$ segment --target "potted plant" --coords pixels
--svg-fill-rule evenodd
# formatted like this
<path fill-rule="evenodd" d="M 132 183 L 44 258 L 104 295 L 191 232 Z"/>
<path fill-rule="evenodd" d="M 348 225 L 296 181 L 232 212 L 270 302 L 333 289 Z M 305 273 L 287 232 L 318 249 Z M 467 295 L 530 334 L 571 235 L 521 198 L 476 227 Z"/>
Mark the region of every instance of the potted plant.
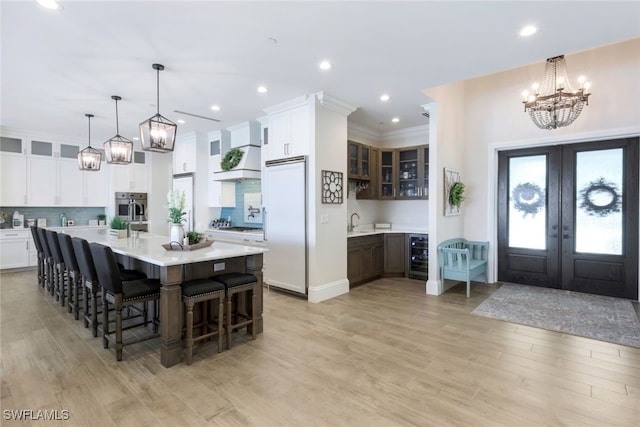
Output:
<path fill-rule="evenodd" d="M 462 201 L 466 198 L 463 197 L 465 186 L 462 182 L 458 181 L 458 182 L 454 183 L 450 191 L 449 198 L 450 204 L 459 207 Z"/>
<path fill-rule="evenodd" d="M 106 220 L 107 216 L 104 214 L 99 214 L 98 216 L 97 214 L 98 224 L 98 225 L 102 226 L 106 225 Z"/>
<path fill-rule="evenodd" d="M 194 231 L 190 231 L 186 233 L 186 237 L 189 239 L 189 243 L 190 245 L 199 243 L 200 242 L 202 238 L 202 234 Z"/>
<path fill-rule="evenodd" d="M 184 211 L 185 203 L 185 196 L 184 191 L 177 190 L 175 191 L 170 191 L 167 196 L 169 216 L 169 222 L 171 223 L 170 238 L 170 242 L 175 242 L 182 243 L 184 238 L 184 229 L 182 224 L 185 220 L 184 217 L 187 213 Z"/>
<path fill-rule="evenodd" d="M 117 216 L 111 218 L 109 225 L 110 229 L 108 234 L 112 237 L 119 238 L 126 238 L 128 233 L 128 228 L 129 222 Z"/>

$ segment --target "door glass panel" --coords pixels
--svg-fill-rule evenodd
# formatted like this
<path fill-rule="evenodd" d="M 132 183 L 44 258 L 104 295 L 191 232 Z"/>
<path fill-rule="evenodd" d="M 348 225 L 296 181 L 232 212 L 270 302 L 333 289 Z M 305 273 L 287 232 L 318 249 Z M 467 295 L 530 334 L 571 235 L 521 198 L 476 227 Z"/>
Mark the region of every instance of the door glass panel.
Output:
<path fill-rule="evenodd" d="M 622 251 L 623 218 L 622 214 L 623 190 L 623 148 L 580 152 L 576 153 L 576 187 L 575 200 L 576 204 L 575 227 L 575 251 L 581 253 L 591 253 L 621 255 Z"/>
<path fill-rule="evenodd" d="M 546 195 L 547 173 L 547 155 L 537 155 L 535 156 L 509 158 L 509 204 L 508 245 L 514 247 L 542 250 L 546 249 L 547 205 Z"/>
<path fill-rule="evenodd" d="M 349 149 L 349 174 L 352 175 L 358 175 L 358 146 L 354 144 L 349 144 L 348 151 Z"/>
<path fill-rule="evenodd" d="M 364 177 L 369 177 L 369 148 L 362 146 L 361 149 L 361 175 Z"/>

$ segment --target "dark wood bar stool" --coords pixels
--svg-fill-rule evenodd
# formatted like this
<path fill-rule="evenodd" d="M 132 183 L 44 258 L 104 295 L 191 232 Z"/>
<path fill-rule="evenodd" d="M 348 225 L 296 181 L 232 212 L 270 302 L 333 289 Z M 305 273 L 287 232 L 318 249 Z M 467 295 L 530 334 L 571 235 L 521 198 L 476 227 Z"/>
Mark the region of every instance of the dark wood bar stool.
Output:
<path fill-rule="evenodd" d="M 46 234 L 46 230 L 38 227 L 36 231 L 39 237 L 40 243 L 42 247 L 44 255 L 44 263 L 43 267 L 44 281 L 47 291 L 53 296 L 55 291 L 54 287 L 53 278 L 53 259 L 49 248 L 48 241 Z"/>
<path fill-rule="evenodd" d="M 71 238 L 74 253 L 82 276 L 83 284 L 83 307 L 85 327 L 91 325 L 94 338 L 98 336 L 98 329 L 101 322 L 98 319 L 98 315 L 102 313 L 98 309 L 99 305 L 98 301 L 100 288 L 98 277 L 88 241 L 84 239 L 76 237 Z M 146 275 L 142 272 L 135 270 L 120 270 L 121 279 L 125 282 L 133 280 L 145 279 Z"/>
<path fill-rule="evenodd" d="M 66 269 L 63 258 L 57 235 L 58 233 L 52 230 L 46 230 L 47 241 L 52 257 L 53 263 L 54 293 L 56 300 L 59 300 L 61 305 L 64 306 L 66 301 Z"/>
<path fill-rule="evenodd" d="M 235 330 L 247 327 L 247 333 L 251 333 L 253 339 L 257 338 L 255 325 L 256 321 L 256 298 L 255 287 L 257 284 L 257 279 L 253 274 L 237 273 L 228 273 L 222 275 L 211 277 L 212 280 L 218 281 L 224 284 L 226 293 L 225 322 L 225 330 L 226 334 L 227 348 L 231 349 L 231 333 Z M 237 297 L 244 292 L 250 299 L 249 313 L 246 312 L 246 307 L 242 307 Z M 235 307 L 233 311 L 234 301 L 234 296 L 236 296 Z"/>
<path fill-rule="evenodd" d="M 71 239 L 69 235 L 62 233 L 58 233 L 59 244 L 62 254 L 66 271 L 68 287 L 68 309 L 70 313 L 73 312 L 75 320 L 79 320 L 80 302 L 80 293 L 82 286 L 82 277 Z"/>
<path fill-rule="evenodd" d="M 192 362 L 193 346 L 195 342 L 202 341 L 214 336 L 218 336 L 218 352 L 222 351 L 222 338 L 224 329 L 223 322 L 225 285 L 215 280 L 207 279 L 196 279 L 182 284 L 182 299 L 185 305 L 186 315 L 186 320 L 185 325 L 186 331 L 185 335 L 186 347 L 186 364 L 190 365 Z M 194 326 L 193 321 L 193 311 L 196 303 L 202 303 L 202 316 L 201 331 L 200 335 L 194 338 L 193 333 Z M 215 300 L 218 302 L 218 310 L 217 321 L 210 324 L 207 308 L 210 302 Z"/>
<path fill-rule="evenodd" d="M 107 349 L 110 341 L 115 341 L 116 357 L 118 361 L 122 361 L 122 352 L 124 346 L 148 340 L 160 336 L 157 332 L 157 322 L 155 318 L 150 321 L 146 318 L 140 323 L 123 328 L 122 319 L 122 308 L 141 303 L 146 304 L 151 301 L 159 302 L 161 283 L 158 279 L 144 279 L 127 282 L 124 287 L 115 255 L 109 247 L 96 243 L 90 243 L 90 248 L 102 293 L 103 303 L 103 346 Z M 154 334 L 136 338 L 124 343 L 122 334 L 123 330 L 135 327 L 148 325 L 151 321 L 154 323 Z M 111 334 L 109 324 L 109 304 L 113 304 L 115 309 L 115 338 Z M 156 317 L 159 312 L 155 311 Z"/>
<path fill-rule="evenodd" d="M 42 245 L 40 241 L 40 237 L 35 226 L 29 226 L 30 230 L 34 244 L 36 248 L 37 254 L 37 274 L 38 286 L 45 288 L 45 265 L 45 256 Z"/>

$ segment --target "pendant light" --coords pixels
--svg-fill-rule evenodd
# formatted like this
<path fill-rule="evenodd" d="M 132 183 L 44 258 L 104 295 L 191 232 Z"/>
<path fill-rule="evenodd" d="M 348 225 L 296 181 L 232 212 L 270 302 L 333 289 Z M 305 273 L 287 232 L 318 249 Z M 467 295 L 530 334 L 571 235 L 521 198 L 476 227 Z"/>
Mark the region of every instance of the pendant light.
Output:
<path fill-rule="evenodd" d="M 102 155 L 100 151 L 96 149 L 91 147 L 91 129 L 90 124 L 91 118 L 95 116 L 92 114 L 85 114 L 86 117 L 88 117 L 89 127 L 89 135 L 88 139 L 89 143 L 87 147 L 80 151 L 77 156 L 80 170 L 87 171 L 99 171 L 101 166 Z"/>
<path fill-rule="evenodd" d="M 116 135 L 108 140 L 104 144 L 104 149 L 107 163 L 112 164 L 120 164 L 118 165 L 129 164 L 132 162 L 133 148 L 133 142 L 119 134 L 118 103 L 122 98 L 114 95 L 110 97 L 115 100 L 116 110 Z"/>
<path fill-rule="evenodd" d="M 140 135 L 143 150 L 147 151 L 162 152 L 160 153 L 172 152 L 175 142 L 177 128 L 177 124 L 160 115 L 159 110 L 159 72 L 164 70 L 164 66 L 160 64 L 152 64 L 152 68 L 157 71 L 157 113 L 152 117 L 140 123 Z"/>

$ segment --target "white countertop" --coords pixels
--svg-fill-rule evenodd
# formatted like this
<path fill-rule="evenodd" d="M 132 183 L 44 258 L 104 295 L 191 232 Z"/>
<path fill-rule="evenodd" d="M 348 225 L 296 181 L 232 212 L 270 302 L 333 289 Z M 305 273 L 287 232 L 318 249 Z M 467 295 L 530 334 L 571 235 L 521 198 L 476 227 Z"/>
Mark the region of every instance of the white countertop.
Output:
<path fill-rule="evenodd" d="M 391 233 L 423 234 L 429 234 L 428 229 L 421 227 L 414 226 L 408 225 L 395 225 L 391 228 L 375 228 L 371 225 L 355 226 L 354 231 L 346 233 L 348 238 L 355 237 L 371 235 Z"/>
<path fill-rule="evenodd" d="M 91 242 L 96 242 L 111 247 L 114 252 L 160 266 L 166 266 L 187 264 L 264 253 L 266 248 L 256 247 L 217 241 L 208 247 L 191 251 L 167 251 L 161 246 L 169 242 L 168 236 L 151 235 L 147 233 L 140 233 L 138 238 L 131 237 L 124 239 L 109 238 L 106 233 L 106 229 L 100 230 L 76 227 L 67 227 L 62 232 L 69 235 L 83 238 Z"/>
<path fill-rule="evenodd" d="M 258 229 L 257 231 L 240 231 L 223 229 L 209 228 L 205 231 L 208 233 L 218 234 L 220 236 L 231 236 L 238 239 L 246 238 L 262 240 L 264 236 L 264 233 L 262 229 Z"/>

